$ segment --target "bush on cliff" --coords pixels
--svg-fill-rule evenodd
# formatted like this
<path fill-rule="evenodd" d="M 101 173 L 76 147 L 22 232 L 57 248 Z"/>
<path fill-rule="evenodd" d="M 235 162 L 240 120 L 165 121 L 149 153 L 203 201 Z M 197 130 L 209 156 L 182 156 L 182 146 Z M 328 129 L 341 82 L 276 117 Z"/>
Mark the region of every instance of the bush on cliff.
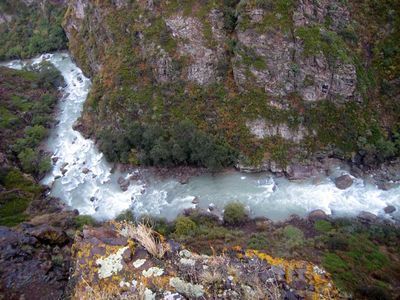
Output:
<path fill-rule="evenodd" d="M 225 223 L 229 225 L 239 225 L 244 223 L 248 218 L 245 208 L 243 204 L 238 202 L 234 202 L 227 204 L 224 209 L 224 211 L 223 218 Z"/>
<path fill-rule="evenodd" d="M 197 227 L 196 223 L 192 221 L 189 217 L 183 216 L 179 216 L 176 220 L 175 225 L 175 229 L 174 233 L 178 236 L 176 237 L 188 236 L 192 235 L 196 232 L 197 228 Z"/>

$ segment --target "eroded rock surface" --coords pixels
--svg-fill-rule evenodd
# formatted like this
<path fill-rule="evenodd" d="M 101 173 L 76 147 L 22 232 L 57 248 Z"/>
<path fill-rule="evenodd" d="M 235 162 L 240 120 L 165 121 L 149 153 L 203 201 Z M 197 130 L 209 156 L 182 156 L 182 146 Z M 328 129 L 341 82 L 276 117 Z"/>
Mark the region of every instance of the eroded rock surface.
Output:
<path fill-rule="evenodd" d="M 6 298 L 3 299 L 62 299 L 68 295 L 66 289 L 69 278 L 69 272 L 71 265 L 71 257 L 70 248 L 74 233 L 73 228 L 75 213 L 66 211 L 58 211 L 54 213 L 45 214 L 37 216 L 30 221 L 22 224 L 16 228 L 0 227 L 0 294 Z"/>
<path fill-rule="evenodd" d="M 283 298 L 287 296 L 325 299 L 326 297 L 337 298 L 338 293 L 329 276 L 324 270 L 315 265 L 302 261 L 292 261 L 274 258 L 264 253 L 250 250 L 234 249 L 228 250 L 224 256 L 211 256 L 201 255 L 174 247 L 167 247 L 175 243 L 160 241 L 169 249 L 161 259 L 155 258 L 140 244 L 136 240 L 128 237 L 133 225 L 125 223 L 111 223 L 99 228 L 87 228 L 75 240 L 73 255 L 75 262 L 75 268 L 71 282 L 76 283 L 73 287 L 73 299 L 87 299 L 101 295 L 125 297 L 146 297 L 158 299 L 193 299 L 201 297 L 208 299 L 239 299 L 248 298 L 253 299 L 267 297 L 273 293 Z M 106 267 L 109 272 L 104 272 Z"/>

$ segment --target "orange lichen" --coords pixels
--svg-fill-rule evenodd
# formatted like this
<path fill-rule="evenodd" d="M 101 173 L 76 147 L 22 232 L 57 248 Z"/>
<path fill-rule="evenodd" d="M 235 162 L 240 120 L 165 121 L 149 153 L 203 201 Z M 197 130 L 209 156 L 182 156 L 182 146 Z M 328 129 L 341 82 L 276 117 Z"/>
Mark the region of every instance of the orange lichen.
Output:
<path fill-rule="evenodd" d="M 305 269 L 305 276 L 308 282 L 307 283 L 314 286 L 315 290 L 312 294 L 312 299 L 335 299 L 339 292 L 335 289 L 332 281 L 329 274 L 324 271 L 321 275 L 315 269 L 316 266 L 309 262 L 304 261 L 292 260 L 286 260 L 282 258 L 275 258 L 265 253 L 259 251 L 253 250 L 248 250 L 244 253 L 246 257 L 256 257 L 269 263 L 270 265 L 275 266 L 282 268 L 285 272 L 285 278 L 288 283 L 291 283 L 293 280 L 293 271 L 297 269 Z"/>

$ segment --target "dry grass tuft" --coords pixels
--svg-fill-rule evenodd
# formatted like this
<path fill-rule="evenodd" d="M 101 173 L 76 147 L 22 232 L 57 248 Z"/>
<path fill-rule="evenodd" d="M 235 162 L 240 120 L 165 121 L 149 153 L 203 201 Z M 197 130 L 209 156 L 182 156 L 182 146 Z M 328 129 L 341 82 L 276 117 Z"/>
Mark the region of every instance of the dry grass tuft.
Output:
<path fill-rule="evenodd" d="M 201 272 L 200 278 L 199 278 L 202 284 L 207 285 L 213 285 L 215 284 L 223 281 L 223 275 L 219 272 L 216 270 L 212 270 L 214 271 L 206 271 L 202 273 Z"/>
<path fill-rule="evenodd" d="M 134 239 L 142 245 L 150 254 L 159 259 L 163 258 L 168 248 L 162 243 L 163 237 L 152 229 L 152 228 L 147 226 L 143 224 L 139 224 L 135 227 L 134 225 L 128 223 L 125 224 L 124 233 L 127 237 Z"/>

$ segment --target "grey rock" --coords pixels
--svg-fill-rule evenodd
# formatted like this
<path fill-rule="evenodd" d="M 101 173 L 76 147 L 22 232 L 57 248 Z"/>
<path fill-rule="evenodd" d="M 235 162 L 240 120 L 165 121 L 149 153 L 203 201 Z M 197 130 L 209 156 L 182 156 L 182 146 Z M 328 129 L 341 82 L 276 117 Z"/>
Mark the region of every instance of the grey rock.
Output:
<path fill-rule="evenodd" d="M 250 121 L 246 122 L 246 126 L 249 128 L 250 132 L 258 138 L 263 139 L 267 137 L 278 136 L 283 138 L 283 139 L 298 143 L 305 137 L 306 133 L 306 129 L 302 126 L 296 129 L 289 128 L 287 124 L 283 123 L 278 125 L 268 124 L 262 119 L 256 119 L 258 120 Z"/>
<path fill-rule="evenodd" d="M 335 179 L 335 184 L 337 188 L 344 190 L 348 188 L 353 184 L 353 180 L 348 174 L 340 176 Z"/>
<path fill-rule="evenodd" d="M 319 172 L 314 166 L 308 165 L 302 165 L 294 164 L 296 165 L 291 165 L 287 167 L 285 171 L 287 175 L 290 180 L 303 180 L 311 177 L 318 174 Z"/>
<path fill-rule="evenodd" d="M 187 282 L 177 277 L 174 277 L 170 279 L 170 285 L 175 288 L 177 292 L 184 295 L 190 299 L 202 297 L 204 294 L 204 289 L 202 285 L 195 285 Z"/>
<path fill-rule="evenodd" d="M 368 223 L 372 223 L 376 221 L 377 221 L 378 217 L 374 214 L 370 213 L 371 212 L 362 211 L 358 216 L 359 219 L 364 222 Z"/>
<path fill-rule="evenodd" d="M 396 211 L 396 208 L 392 205 L 388 205 L 388 206 L 384 208 L 384 211 L 386 214 L 390 214 Z"/>
<path fill-rule="evenodd" d="M 328 217 L 324 211 L 320 209 L 319 209 L 311 211 L 308 215 L 308 219 L 311 221 L 323 220 L 328 219 Z"/>

